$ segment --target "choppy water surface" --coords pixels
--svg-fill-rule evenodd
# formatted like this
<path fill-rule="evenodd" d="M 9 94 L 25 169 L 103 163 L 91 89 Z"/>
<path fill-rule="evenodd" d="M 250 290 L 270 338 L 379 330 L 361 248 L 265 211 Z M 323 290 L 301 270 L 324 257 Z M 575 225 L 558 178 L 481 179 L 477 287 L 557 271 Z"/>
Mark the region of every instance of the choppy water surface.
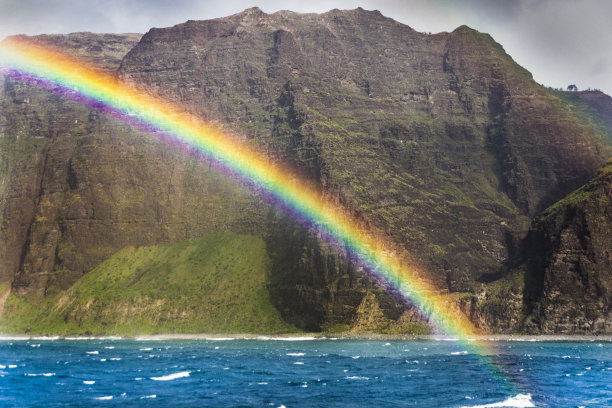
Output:
<path fill-rule="evenodd" d="M 148 406 L 168 407 L 232 406 L 279 407 L 338 407 L 367 406 L 402 407 L 407 406 L 430 407 L 612 407 L 612 343 L 595 341 L 581 342 L 546 342 L 502 341 L 490 342 L 489 353 L 494 355 L 520 388 L 514 389 L 492 373 L 477 357 L 459 342 L 430 340 L 392 341 L 383 340 L 275 339 L 156 340 L 148 341 L 109 339 L 68 340 L 64 339 L 17 339 L 0 339 L 0 407 L 81 407 Z"/>

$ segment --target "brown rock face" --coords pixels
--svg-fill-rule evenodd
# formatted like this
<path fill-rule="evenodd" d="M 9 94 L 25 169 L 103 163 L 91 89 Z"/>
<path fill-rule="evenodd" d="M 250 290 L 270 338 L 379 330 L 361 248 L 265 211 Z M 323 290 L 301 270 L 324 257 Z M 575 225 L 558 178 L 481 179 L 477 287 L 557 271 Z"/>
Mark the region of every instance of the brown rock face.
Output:
<path fill-rule="evenodd" d="M 606 160 L 602 131 L 569 110 L 568 105 L 534 82 L 529 73 L 517 65 L 491 37 L 463 26 L 452 32 L 429 35 L 417 32 L 374 11 L 355 10 L 303 15 L 285 11 L 269 15 L 256 8 L 226 18 L 186 23 L 163 29 L 153 29 L 141 37 L 86 34 L 35 37 L 31 40 L 67 50 L 194 113 L 244 137 L 245 141 L 272 158 L 290 163 L 299 174 L 316 182 L 331 199 L 388 236 L 422 265 L 436 283 L 450 291 L 476 291 L 484 283 L 502 277 L 528 227 L 529 218 L 591 178 Z M 265 236 L 272 263 L 268 279 L 271 297 L 284 318 L 302 328 L 317 330 L 355 321 L 358 308 L 375 300 L 385 319 L 398 320 L 407 307 L 318 239 L 315 233 L 298 225 L 215 168 L 113 118 L 6 77 L 0 83 L 0 279 L 12 282 L 14 293 L 47 295 L 69 286 L 104 259 L 124 246 L 171 242 L 225 229 Z M 477 318 L 493 330 L 503 322 L 494 308 Z"/>
<path fill-rule="evenodd" d="M 535 222 L 527 238 L 529 269 L 526 281 L 529 285 L 527 293 L 530 307 L 525 329 L 545 333 L 611 333 L 612 326 L 612 163 L 610 163 L 589 183 L 545 211 L 542 217 Z"/>

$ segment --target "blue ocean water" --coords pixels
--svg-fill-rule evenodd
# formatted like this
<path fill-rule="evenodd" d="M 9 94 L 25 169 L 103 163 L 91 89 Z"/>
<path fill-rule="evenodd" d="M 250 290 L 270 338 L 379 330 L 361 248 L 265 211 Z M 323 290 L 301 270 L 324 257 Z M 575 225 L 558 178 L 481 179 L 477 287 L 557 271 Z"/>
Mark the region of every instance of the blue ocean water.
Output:
<path fill-rule="evenodd" d="M 25 340 L 0 339 L 0 407 L 11 407 L 335 407 L 608 407 L 612 406 L 612 343 L 597 341 L 579 342 L 490 341 L 488 349 L 508 374 L 505 380 L 498 377 L 460 342 L 432 340 L 285 339 L 263 338 L 255 339 L 165 340 L 146 341 L 115 339 L 95 339 L 81 340 L 32 338 Z"/>

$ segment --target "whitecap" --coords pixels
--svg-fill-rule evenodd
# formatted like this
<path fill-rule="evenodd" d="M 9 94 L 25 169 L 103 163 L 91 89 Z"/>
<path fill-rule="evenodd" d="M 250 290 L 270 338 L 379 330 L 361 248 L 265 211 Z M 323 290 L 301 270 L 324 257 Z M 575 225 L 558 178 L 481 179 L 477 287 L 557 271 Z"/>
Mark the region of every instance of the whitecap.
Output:
<path fill-rule="evenodd" d="M 110 358 L 111 361 L 120 361 L 121 359 L 122 358 L 118 358 L 114 357 L 116 358 Z"/>
<path fill-rule="evenodd" d="M 98 355 L 99 353 L 99 351 L 95 350 L 93 351 L 89 351 L 85 353 L 87 354 L 94 355 Z"/>
<path fill-rule="evenodd" d="M 359 376 L 347 376 L 349 377 L 345 377 L 345 379 L 354 380 L 369 380 L 369 377 Z"/>
<path fill-rule="evenodd" d="M 82 382 L 87 385 L 91 385 L 95 384 L 95 381 L 91 380 L 86 380 Z"/>
<path fill-rule="evenodd" d="M 116 348 L 113 346 L 106 346 L 103 348 L 107 349 L 111 349 L 111 350 Z"/>
<path fill-rule="evenodd" d="M 54 373 L 42 373 L 38 374 L 34 373 L 26 373 L 23 375 L 27 376 L 31 376 L 33 377 L 40 376 L 49 377 L 57 375 Z"/>
<path fill-rule="evenodd" d="M 154 349 L 150 348 L 140 348 L 139 351 L 151 351 Z"/>
<path fill-rule="evenodd" d="M 293 363 L 295 365 L 302 365 L 305 363 L 303 362 L 298 361 Z"/>
<path fill-rule="evenodd" d="M 301 352 L 299 353 L 288 353 L 285 355 L 290 356 L 303 356 L 306 354 Z"/>
<path fill-rule="evenodd" d="M 180 372 L 171 374 L 165 376 L 157 377 L 151 377 L 152 380 L 157 381 L 168 381 L 180 378 L 189 377 L 190 375 L 190 371 L 182 371 L 184 372 Z"/>
<path fill-rule="evenodd" d="M 258 382 L 258 385 L 266 385 L 269 383 L 267 382 Z"/>
<path fill-rule="evenodd" d="M 451 355 L 467 355 L 468 353 L 468 351 L 464 351 L 466 350 L 462 351 L 456 352 L 451 352 Z"/>
<path fill-rule="evenodd" d="M 518 394 L 514 397 L 511 397 L 503 401 L 495 403 L 481 405 L 471 406 L 466 406 L 461 408 L 502 408 L 506 407 L 515 408 L 524 408 L 535 407 L 531 399 L 531 394 Z"/>
<path fill-rule="evenodd" d="M 358 359 L 361 357 L 358 355 L 356 356 L 352 356 L 352 359 Z"/>
<path fill-rule="evenodd" d="M 35 348 L 40 347 L 40 344 L 33 344 L 29 346 Z"/>
<path fill-rule="evenodd" d="M 11 364 L 12 365 L 8 365 L 9 370 L 10 369 L 17 368 L 17 365 Z"/>
<path fill-rule="evenodd" d="M 105 358 L 101 358 L 100 360 L 101 362 L 105 362 L 108 360 Z"/>
<path fill-rule="evenodd" d="M 151 394 L 153 395 L 141 396 L 140 399 L 154 399 L 156 398 L 156 394 Z"/>
<path fill-rule="evenodd" d="M 139 381 L 143 379 L 141 377 L 137 377 L 136 379 L 135 377 L 135 381 Z"/>
<path fill-rule="evenodd" d="M 384 346 L 388 346 L 392 345 L 388 342 L 384 344 Z"/>
<path fill-rule="evenodd" d="M 97 397 L 93 399 L 100 400 L 112 400 L 113 398 L 113 396 L 105 396 L 101 397 Z"/>
<path fill-rule="evenodd" d="M 4 369 L 7 367 L 4 365 L 0 365 L 0 369 Z"/>

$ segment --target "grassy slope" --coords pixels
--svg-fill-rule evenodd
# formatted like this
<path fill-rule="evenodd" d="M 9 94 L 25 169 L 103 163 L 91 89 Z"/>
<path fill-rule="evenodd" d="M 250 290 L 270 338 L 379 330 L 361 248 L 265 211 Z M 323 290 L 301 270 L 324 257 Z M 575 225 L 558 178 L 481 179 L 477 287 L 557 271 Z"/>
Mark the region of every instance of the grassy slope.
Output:
<path fill-rule="evenodd" d="M 2 331 L 54 334 L 81 334 L 90 333 L 139 334 L 183 332 L 226 332 L 263 332 L 268 333 L 296 331 L 294 327 L 282 321 L 278 312 L 270 303 L 266 286 L 266 273 L 269 261 L 264 243 L 260 237 L 230 233 L 216 233 L 197 240 L 186 240 L 173 245 L 162 244 L 157 246 L 123 249 L 84 276 L 70 288 L 37 304 L 31 299 L 10 295 L 6 303 Z"/>

